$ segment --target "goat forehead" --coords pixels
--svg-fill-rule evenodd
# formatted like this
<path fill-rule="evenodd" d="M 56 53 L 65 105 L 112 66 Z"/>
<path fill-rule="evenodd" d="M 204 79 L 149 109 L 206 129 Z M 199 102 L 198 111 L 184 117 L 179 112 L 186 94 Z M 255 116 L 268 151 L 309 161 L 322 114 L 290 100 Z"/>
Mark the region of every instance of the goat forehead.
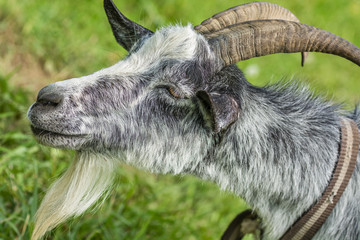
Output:
<path fill-rule="evenodd" d="M 94 73 L 92 77 L 100 77 L 103 75 L 119 75 L 123 76 L 134 75 L 151 72 L 152 68 L 154 71 L 164 60 L 173 59 L 180 61 L 184 61 L 194 59 L 196 56 L 196 51 L 197 45 L 201 36 L 194 31 L 192 25 L 186 26 L 171 26 L 160 29 L 147 39 L 145 39 L 140 48 L 133 52 L 126 58 L 111 66 Z"/>
<path fill-rule="evenodd" d="M 105 71 L 114 71 L 114 73 L 130 74 L 147 72 L 157 66 L 163 61 L 167 59 L 175 59 L 181 61 L 190 60 L 195 58 L 197 45 L 200 37 L 193 29 L 191 25 L 185 27 L 179 26 L 172 26 L 160 29 L 154 33 L 154 35 L 144 41 L 142 45 L 137 51 L 130 54 L 126 59 L 119 62 Z"/>
<path fill-rule="evenodd" d="M 145 39 L 140 48 L 133 52 L 126 58 L 111 66 L 100 70 L 92 74 L 83 77 L 66 80 L 56 84 L 68 87 L 72 86 L 79 90 L 83 87 L 94 85 L 98 79 L 103 79 L 102 80 L 109 76 L 121 76 L 122 80 L 126 81 L 126 76 L 135 76 L 153 71 L 157 71 L 157 67 L 165 60 L 170 59 L 174 59 L 178 61 L 185 61 L 195 59 L 196 55 L 197 46 L 201 38 L 201 36 L 194 31 L 192 26 L 171 26 L 160 29 L 147 39 Z M 134 85 L 130 83 L 125 85 Z"/>

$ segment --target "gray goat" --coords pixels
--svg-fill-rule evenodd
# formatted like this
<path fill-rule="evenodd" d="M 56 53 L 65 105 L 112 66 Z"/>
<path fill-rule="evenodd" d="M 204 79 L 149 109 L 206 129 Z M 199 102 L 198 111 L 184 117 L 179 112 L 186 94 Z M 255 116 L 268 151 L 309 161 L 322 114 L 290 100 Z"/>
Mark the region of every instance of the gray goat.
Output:
<path fill-rule="evenodd" d="M 343 56 L 360 66 L 360 49 L 345 40 L 325 31 L 300 23 L 294 15 L 282 7 L 268 3 L 255 3 L 242 5 L 217 14 L 194 28 L 190 25 L 161 28 L 155 33 L 131 21 L 122 15 L 111 0 L 104 0 L 104 7 L 117 42 L 130 52 L 123 61 L 87 76 L 54 83 L 42 89 L 28 113 L 33 133 L 40 143 L 53 147 L 78 150 L 79 154 L 65 174 L 55 182 L 46 195 L 38 211 L 33 240 L 42 237 L 46 232 L 70 217 L 79 215 L 107 193 L 119 161 L 156 173 L 189 174 L 211 181 L 245 199 L 261 215 L 264 232 L 263 239 L 278 239 L 321 195 L 328 183 L 338 156 L 340 118 L 345 115 L 360 125 L 360 113 L 358 108 L 351 113 L 346 113 L 337 106 L 313 96 L 308 89 L 297 84 L 279 84 L 262 88 L 251 85 L 234 63 L 247 59 L 275 53 L 306 52 L 322 52 Z M 360 173 L 358 163 L 354 174 L 342 198 L 314 239 L 360 239 L 360 194 L 358 190 Z"/>

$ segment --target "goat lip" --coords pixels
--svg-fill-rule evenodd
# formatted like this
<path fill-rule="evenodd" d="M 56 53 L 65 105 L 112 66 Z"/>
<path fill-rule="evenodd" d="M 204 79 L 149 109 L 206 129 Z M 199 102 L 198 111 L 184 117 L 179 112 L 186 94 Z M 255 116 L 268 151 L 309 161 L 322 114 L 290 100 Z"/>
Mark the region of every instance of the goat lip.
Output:
<path fill-rule="evenodd" d="M 85 134 L 72 134 L 62 133 L 51 131 L 31 125 L 31 129 L 33 133 L 35 136 L 48 135 L 58 136 L 67 137 L 81 137 L 87 135 Z"/>

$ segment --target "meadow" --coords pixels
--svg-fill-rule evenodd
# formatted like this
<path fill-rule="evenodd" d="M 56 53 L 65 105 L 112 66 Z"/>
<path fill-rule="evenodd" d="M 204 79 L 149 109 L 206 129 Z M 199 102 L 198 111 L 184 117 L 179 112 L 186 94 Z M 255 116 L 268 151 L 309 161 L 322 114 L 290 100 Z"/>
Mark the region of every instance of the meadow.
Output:
<path fill-rule="evenodd" d="M 26 116 L 27 110 L 36 97 L 38 91 L 49 83 L 88 74 L 113 64 L 126 56 L 126 52 L 114 40 L 102 6 L 102 1 L 42 0 L 22 0 L 14 1 L 0 0 L 0 240 L 17 239 L 30 239 L 34 215 L 47 188 L 69 165 L 76 153 L 70 151 L 53 149 L 39 145 L 32 136 Z M 157 176 L 121 164 L 118 171 L 117 182 L 110 196 L 101 207 L 63 224 L 47 235 L 47 239 L 129 239 L 133 240 L 148 239 L 164 240 L 169 239 L 219 239 L 222 233 L 235 215 L 248 207 L 245 202 L 229 193 L 222 191 L 212 183 L 202 181 L 190 176 Z M 251 83 L 260 86 L 276 82 L 280 79 L 299 79 L 310 86 L 313 91 L 336 103 L 342 103 L 346 109 L 352 108 L 359 100 L 360 80 L 360 68 L 349 61 L 331 55 L 311 53 L 304 68 L 300 66 L 300 54 L 280 54 L 257 58 L 238 63 Z M 131 19 L 152 30 L 171 24 L 198 24 L 203 20 L 222 10 L 247 2 L 243 0 L 214 1 L 174 0 L 138 0 L 124 1 L 116 0 L 119 9 Z M 309 0 L 268 0 L 290 9 L 304 23 L 330 31 L 360 46 L 360 2 L 356 0 L 341 1 Z"/>

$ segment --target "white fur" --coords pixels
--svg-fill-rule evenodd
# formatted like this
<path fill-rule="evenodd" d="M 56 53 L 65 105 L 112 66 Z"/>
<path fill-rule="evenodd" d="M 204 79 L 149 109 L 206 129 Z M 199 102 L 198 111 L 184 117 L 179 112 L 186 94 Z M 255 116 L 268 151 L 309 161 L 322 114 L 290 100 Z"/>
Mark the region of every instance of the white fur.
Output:
<path fill-rule="evenodd" d="M 32 235 L 32 239 L 38 239 L 44 235 L 48 231 L 72 216 L 77 216 L 81 214 L 99 200 L 100 197 L 106 198 L 109 186 L 112 184 L 113 180 L 115 165 L 115 161 L 106 157 L 90 153 L 80 153 L 69 168 L 60 179 L 59 179 L 51 186 L 43 200 L 41 205 L 36 215 L 36 224 Z"/>

